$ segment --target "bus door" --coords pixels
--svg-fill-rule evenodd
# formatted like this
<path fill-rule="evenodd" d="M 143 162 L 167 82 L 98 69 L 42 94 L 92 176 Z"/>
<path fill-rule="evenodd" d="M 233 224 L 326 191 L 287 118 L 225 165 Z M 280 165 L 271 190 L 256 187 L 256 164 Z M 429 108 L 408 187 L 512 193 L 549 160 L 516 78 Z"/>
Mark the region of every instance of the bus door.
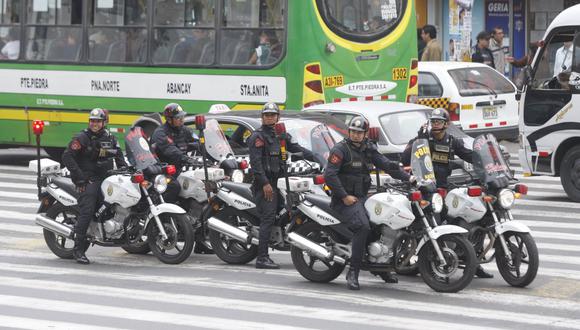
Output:
<path fill-rule="evenodd" d="M 580 71 L 580 48 L 579 28 L 566 28 L 555 29 L 545 40 L 545 46 L 539 49 L 532 68 L 531 75 L 526 87 L 522 103 L 523 116 L 520 115 L 520 134 L 523 148 L 520 152 L 520 158 L 525 174 L 556 174 L 556 169 L 552 167 L 558 146 L 572 134 L 580 135 L 580 91 L 579 86 L 570 83 L 570 78 L 574 79 Z"/>

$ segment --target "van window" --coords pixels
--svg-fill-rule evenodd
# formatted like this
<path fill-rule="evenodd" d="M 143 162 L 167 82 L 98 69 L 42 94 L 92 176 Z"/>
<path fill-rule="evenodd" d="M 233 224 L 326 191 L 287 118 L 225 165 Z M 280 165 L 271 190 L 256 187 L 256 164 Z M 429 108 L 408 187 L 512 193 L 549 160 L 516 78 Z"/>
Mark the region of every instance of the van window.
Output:
<path fill-rule="evenodd" d="M 534 70 L 532 84 L 532 88 L 537 89 L 561 89 L 561 86 L 558 82 L 557 78 L 560 73 L 570 72 L 574 56 L 573 40 L 575 31 L 571 30 L 564 30 L 555 34 L 541 51 L 541 57 L 534 65 Z"/>

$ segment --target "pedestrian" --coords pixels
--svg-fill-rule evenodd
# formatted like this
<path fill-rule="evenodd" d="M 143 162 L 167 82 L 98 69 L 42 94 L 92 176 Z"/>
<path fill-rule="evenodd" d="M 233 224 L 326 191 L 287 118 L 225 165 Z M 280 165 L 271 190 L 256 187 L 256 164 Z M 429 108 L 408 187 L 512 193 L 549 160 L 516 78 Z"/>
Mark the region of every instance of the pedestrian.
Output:
<path fill-rule="evenodd" d="M 436 28 L 432 25 L 425 25 L 422 29 L 421 37 L 426 44 L 421 57 L 421 61 L 441 61 L 442 49 L 437 39 L 436 40 L 437 33 Z"/>
<path fill-rule="evenodd" d="M 74 226 L 74 238 L 73 257 L 78 263 L 89 264 L 90 262 L 85 253 L 89 246 L 86 233 L 95 213 L 96 207 L 102 199 L 100 187 L 102 182 L 106 177 L 108 171 L 114 168 L 115 162 L 117 167 L 123 167 L 127 166 L 120 146 L 116 139 L 106 128 L 108 120 L 108 114 L 106 110 L 100 108 L 95 108 L 90 112 L 88 128 L 82 131 L 74 137 L 65 150 L 61 160 L 71 173 L 71 178 L 79 194 L 78 203 L 80 214 Z"/>
<path fill-rule="evenodd" d="M 252 133 L 247 142 L 249 150 L 251 169 L 254 178 L 252 189 L 257 206 L 258 213 L 262 216 L 260 224 L 258 251 L 255 267 L 262 269 L 276 269 L 281 268 L 269 257 L 268 250 L 272 228 L 281 204 L 281 199 L 277 185 L 277 180 L 285 175 L 283 171 L 285 167 L 282 161 L 281 146 L 279 138 L 275 134 L 274 126 L 279 121 L 280 111 L 277 104 L 269 102 L 263 106 L 261 114 L 262 126 Z M 306 159 L 314 161 L 314 156 L 312 152 L 293 142 L 291 136 L 287 133 L 286 140 L 287 150 L 291 152 L 302 152 Z"/>
<path fill-rule="evenodd" d="M 332 191 L 331 208 L 338 214 L 343 215 L 339 220 L 346 223 L 348 227 L 354 234 L 352 240 L 352 251 L 349 269 L 346 276 L 348 290 L 360 290 L 358 279 L 359 273 L 366 248 L 365 248 L 370 228 L 369 218 L 364 206 L 371 183 L 370 171 L 373 165 L 385 171 L 394 178 L 408 181 L 410 177 L 401 167 L 398 162 L 391 161 L 378 152 L 376 144 L 372 143 L 367 137 L 369 122 L 362 116 L 355 116 L 350 121 L 348 128 L 348 137 L 334 146 L 330 152 L 327 167 L 324 174 L 326 183 Z M 398 280 L 389 273 L 388 278 L 384 281 L 395 284 Z"/>
<path fill-rule="evenodd" d="M 491 37 L 489 46 L 489 50 L 492 52 L 494 60 L 495 69 L 502 74 L 506 75 L 509 70 L 508 64 L 514 63 L 514 58 L 511 56 L 509 56 L 509 51 L 508 47 L 503 47 L 504 32 L 502 27 L 496 26 L 491 33 Z"/>
<path fill-rule="evenodd" d="M 493 55 L 491 51 L 489 50 L 490 36 L 487 32 L 483 31 L 477 34 L 477 43 L 475 47 L 474 46 L 474 51 L 471 58 L 472 62 L 476 62 L 483 63 L 495 69 L 495 64 Z"/>
<path fill-rule="evenodd" d="M 570 71 L 571 69 L 573 53 L 572 41 L 566 41 L 556 52 L 554 64 L 553 77 L 557 77 L 560 72 L 566 71 Z"/>

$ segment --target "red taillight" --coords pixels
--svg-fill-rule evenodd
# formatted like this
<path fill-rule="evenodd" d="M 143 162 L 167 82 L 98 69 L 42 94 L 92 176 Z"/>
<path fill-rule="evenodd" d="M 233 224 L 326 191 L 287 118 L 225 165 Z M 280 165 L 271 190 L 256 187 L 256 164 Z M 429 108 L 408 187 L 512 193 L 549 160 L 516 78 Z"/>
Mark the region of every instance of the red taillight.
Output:
<path fill-rule="evenodd" d="M 524 184 L 516 184 L 514 190 L 516 190 L 514 191 L 523 195 L 526 195 L 528 192 L 528 186 Z"/>
<path fill-rule="evenodd" d="M 314 184 L 318 185 L 326 183 L 325 182 L 325 180 L 323 175 L 318 175 L 313 178 Z"/>
<path fill-rule="evenodd" d="M 171 176 L 175 174 L 176 173 L 176 169 L 174 165 L 167 165 L 165 168 L 165 172 L 166 174 Z"/>
<path fill-rule="evenodd" d="M 239 164 L 239 168 L 242 170 L 244 170 L 248 168 L 249 166 L 247 160 L 241 160 Z"/>
<path fill-rule="evenodd" d="M 40 120 L 34 120 L 32 126 L 33 131 L 35 135 L 40 135 L 43 133 L 44 121 Z"/>
<path fill-rule="evenodd" d="M 420 201 L 422 198 L 421 192 L 419 191 L 414 191 L 408 195 L 409 200 L 412 201 Z"/>
<path fill-rule="evenodd" d="M 447 190 L 443 188 L 438 188 L 437 191 L 439 195 L 441 195 L 442 198 L 445 198 L 447 194 Z"/>
<path fill-rule="evenodd" d="M 467 191 L 468 195 L 468 196 L 473 197 L 477 197 L 482 195 L 482 188 L 479 186 L 470 186 Z"/>
<path fill-rule="evenodd" d="M 205 129 L 205 116 L 199 115 L 195 117 L 195 121 L 196 127 L 197 129 L 201 130 Z"/>
<path fill-rule="evenodd" d="M 379 139 L 379 128 L 377 127 L 370 127 L 368 131 L 368 138 L 372 141 L 377 142 Z"/>
<path fill-rule="evenodd" d="M 413 59 L 411 63 L 411 70 L 417 69 L 418 65 L 418 61 L 417 59 Z"/>
<path fill-rule="evenodd" d="M 320 80 L 315 80 L 307 82 L 304 84 L 310 89 L 318 93 L 322 93 L 322 84 Z"/>
<path fill-rule="evenodd" d="M 320 65 L 316 64 L 312 65 L 308 65 L 305 69 L 311 73 L 319 75 L 320 73 Z"/>
<path fill-rule="evenodd" d="M 131 180 L 134 183 L 140 183 L 146 180 L 143 174 L 141 173 L 136 173 L 132 175 Z"/>
<path fill-rule="evenodd" d="M 411 75 L 410 77 L 409 88 L 412 88 L 416 86 L 418 81 L 418 76 L 416 75 Z"/>
<path fill-rule="evenodd" d="M 275 124 L 275 134 L 278 136 L 280 136 L 286 133 L 286 131 L 285 124 L 283 122 L 279 122 Z"/>
<path fill-rule="evenodd" d="M 460 119 L 460 114 L 459 109 L 460 111 L 460 105 L 457 103 L 450 103 L 448 107 L 448 109 L 450 116 L 450 120 L 453 121 L 459 121 Z"/>

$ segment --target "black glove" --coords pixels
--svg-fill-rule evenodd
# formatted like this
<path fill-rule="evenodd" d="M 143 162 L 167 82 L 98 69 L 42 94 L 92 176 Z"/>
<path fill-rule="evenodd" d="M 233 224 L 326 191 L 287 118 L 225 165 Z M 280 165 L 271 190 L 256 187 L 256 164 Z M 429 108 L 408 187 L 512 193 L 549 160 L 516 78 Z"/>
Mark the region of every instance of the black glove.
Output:
<path fill-rule="evenodd" d="M 199 161 L 192 157 L 187 157 L 184 162 L 185 166 L 199 166 L 201 165 L 200 161 Z"/>
<path fill-rule="evenodd" d="M 85 179 L 82 179 L 75 182 L 76 191 L 79 193 L 83 193 L 86 189 L 87 184 L 88 186 L 89 181 Z"/>
<path fill-rule="evenodd" d="M 429 134 L 427 124 L 425 124 L 421 126 L 418 132 L 418 138 L 421 139 L 427 139 L 429 138 Z"/>
<path fill-rule="evenodd" d="M 152 164 L 154 165 L 150 165 L 142 171 L 147 176 L 153 176 L 159 174 L 160 174 L 163 172 L 162 167 L 156 164 Z"/>

